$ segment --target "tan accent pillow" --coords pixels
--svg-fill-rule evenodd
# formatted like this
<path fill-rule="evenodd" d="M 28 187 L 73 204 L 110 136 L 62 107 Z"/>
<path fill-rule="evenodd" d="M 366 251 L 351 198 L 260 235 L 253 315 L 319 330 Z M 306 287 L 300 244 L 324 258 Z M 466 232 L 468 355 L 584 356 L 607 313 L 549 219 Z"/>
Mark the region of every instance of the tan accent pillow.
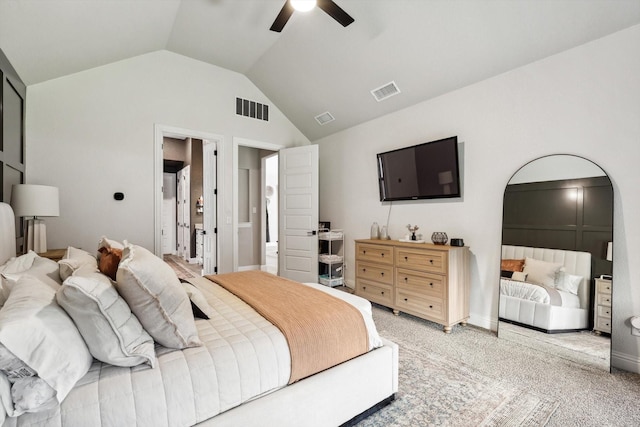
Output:
<path fill-rule="evenodd" d="M 523 259 L 502 259 L 501 262 L 501 270 L 506 271 L 520 272 L 523 271 L 524 263 L 525 265 L 525 260 Z"/>
<path fill-rule="evenodd" d="M 186 292 L 172 268 L 161 259 L 143 247 L 126 243 L 122 255 L 122 259 L 116 275 L 117 290 L 127 303 L 147 332 L 160 344 L 166 347 L 179 349 L 203 345 L 198 336 L 190 301 Z"/>
<path fill-rule="evenodd" d="M 103 247 L 98 250 L 101 255 L 99 261 L 99 271 L 103 274 L 107 276 L 112 280 L 116 281 L 116 274 L 122 255 L 122 249 Z"/>

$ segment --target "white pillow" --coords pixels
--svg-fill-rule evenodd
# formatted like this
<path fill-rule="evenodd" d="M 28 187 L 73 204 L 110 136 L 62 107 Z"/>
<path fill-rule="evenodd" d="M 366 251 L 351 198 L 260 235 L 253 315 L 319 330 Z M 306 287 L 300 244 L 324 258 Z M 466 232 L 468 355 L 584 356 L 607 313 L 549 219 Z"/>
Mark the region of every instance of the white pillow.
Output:
<path fill-rule="evenodd" d="M 523 272 L 513 272 L 511 279 L 515 281 L 525 282 L 527 278 L 527 274 Z"/>
<path fill-rule="evenodd" d="M 76 271 L 81 268 L 86 268 L 97 272 L 98 266 L 96 257 L 83 250 L 72 247 L 68 247 L 64 257 L 58 261 L 60 278 L 63 282 Z"/>
<path fill-rule="evenodd" d="M 197 309 L 200 313 L 200 316 L 204 316 L 203 318 L 207 319 L 211 319 L 214 317 L 215 313 L 214 309 L 210 306 L 206 299 L 200 290 L 192 284 L 187 282 L 182 282 L 182 285 L 186 292 L 191 302 L 194 307 L 194 316 L 198 317 L 195 313 Z"/>
<path fill-rule="evenodd" d="M 148 333 L 153 337 L 155 341 L 166 347 L 179 349 L 203 345 L 198 336 L 189 298 L 172 268 L 161 259 L 143 247 L 126 243 L 117 272 L 117 289 Z"/>
<path fill-rule="evenodd" d="M 0 311 L 0 342 L 13 354 L 33 370 L 56 392 L 56 401 L 61 403 L 79 379 L 86 374 L 93 360 L 80 334 L 72 321 L 63 309 L 59 307 L 55 300 L 56 289 L 38 277 L 24 274 L 14 284 L 8 299 Z M 32 411 L 45 408 L 34 408 L 29 406 Z"/>
<path fill-rule="evenodd" d="M 29 251 L 28 253 L 18 257 L 14 257 L 7 261 L 4 265 L 0 266 L 0 274 L 12 274 L 24 272 L 32 266 L 34 261 L 39 256 L 33 251 Z M 8 297 L 9 293 L 9 284 L 4 284 L 5 280 L 3 275 L 0 279 L 0 307 L 2 306 Z"/>
<path fill-rule="evenodd" d="M 565 272 L 560 272 L 558 276 L 558 280 L 556 285 L 556 289 L 568 292 L 577 295 L 581 282 L 582 284 L 583 276 L 573 275 L 569 274 Z"/>
<path fill-rule="evenodd" d="M 10 291 L 16 282 L 23 276 L 28 275 L 37 279 L 46 284 L 55 292 L 61 286 L 61 282 L 59 272 L 59 268 L 57 262 L 51 260 L 43 257 L 36 257 L 31 267 L 25 271 L 13 273 L 2 273 L 2 275 L 5 279 L 5 285 L 8 285 Z"/>
<path fill-rule="evenodd" d="M 523 272 L 527 274 L 527 281 L 533 283 L 539 284 L 551 287 L 554 287 L 556 282 L 557 276 L 563 266 L 562 264 L 548 262 L 526 257 Z"/>
<path fill-rule="evenodd" d="M 118 366 L 129 367 L 145 363 L 155 367 L 155 354 L 153 340 L 144 329 L 127 304 L 118 293 L 108 277 L 98 272 L 83 274 L 77 273 L 66 279 L 56 296 L 58 302 L 72 318 L 85 341 L 93 357 L 103 362 Z"/>

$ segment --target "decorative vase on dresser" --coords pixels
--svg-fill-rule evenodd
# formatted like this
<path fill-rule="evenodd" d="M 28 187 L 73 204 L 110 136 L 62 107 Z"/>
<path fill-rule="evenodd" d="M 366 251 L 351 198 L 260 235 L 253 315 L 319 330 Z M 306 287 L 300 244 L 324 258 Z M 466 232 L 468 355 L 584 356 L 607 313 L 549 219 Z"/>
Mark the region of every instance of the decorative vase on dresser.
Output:
<path fill-rule="evenodd" d="M 469 269 L 469 248 L 423 243 L 415 243 L 386 240 L 356 240 L 356 294 L 378 304 L 392 308 L 396 315 L 403 312 L 443 325 L 444 333 L 450 333 L 453 326 L 459 323 L 465 325 L 469 317 L 470 274 Z"/>
<path fill-rule="evenodd" d="M 595 280 L 596 287 L 595 294 L 596 296 L 594 310 L 594 331 L 597 333 L 605 332 L 611 334 L 611 327 L 612 287 L 612 281 L 607 279 L 597 278 Z"/>

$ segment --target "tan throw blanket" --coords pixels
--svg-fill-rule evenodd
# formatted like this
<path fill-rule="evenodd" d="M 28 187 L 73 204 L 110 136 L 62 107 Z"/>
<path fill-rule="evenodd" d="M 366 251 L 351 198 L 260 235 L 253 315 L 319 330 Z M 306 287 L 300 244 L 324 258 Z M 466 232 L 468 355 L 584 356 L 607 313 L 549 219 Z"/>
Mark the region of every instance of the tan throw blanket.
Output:
<path fill-rule="evenodd" d="M 368 352 L 368 336 L 365 324 L 361 314 L 355 307 L 339 299 L 291 280 L 260 271 L 247 271 L 243 272 L 204 276 L 216 283 L 243 300 L 269 321 L 281 330 L 289 345 L 291 356 L 291 369 L 290 384 L 303 378 L 331 367 L 362 354 Z"/>

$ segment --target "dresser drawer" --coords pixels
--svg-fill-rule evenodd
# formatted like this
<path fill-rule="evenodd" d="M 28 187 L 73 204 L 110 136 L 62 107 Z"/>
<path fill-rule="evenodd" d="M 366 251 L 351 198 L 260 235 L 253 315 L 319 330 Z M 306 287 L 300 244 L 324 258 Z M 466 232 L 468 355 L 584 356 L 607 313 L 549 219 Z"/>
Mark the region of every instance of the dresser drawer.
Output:
<path fill-rule="evenodd" d="M 393 266 L 389 265 L 377 264 L 368 262 L 356 261 L 356 277 L 364 279 L 371 280 L 392 286 L 393 284 Z"/>
<path fill-rule="evenodd" d="M 597 293 L 610 294 L 612 293 L 612 285 L 611 281 L 607 281 L 601 280 L 596 279 L 596 291 Z"/>
<path fill-rule="evenodd" d="M 396 284 L 399 288 L 419 294 L 423 294 L 439 298 L 445 298 L 445 285 L 446 281 L 445 276 L 413 270 L 398 268 L 396 271 Z"/>
<path fill-rule="evenodd" d="M 434 273 L 445 274 L 447 269 L 447 256 L 445 252 L 403 248 L 396 248 L 396 254 L 397 266 L 412 269 Z"/>
<path fill-rule="evenodd" d="M 602 317 L 596 317 L 596 322 L 594 330 L 595 329 L 604 332 L 611 333 L 611 320 L 610 318 Z"/>
<path fill-rule="evenodd" d="M 597 307 L 597 311 L 596 315 L 599 317 L 611 319 L 611 306 L 606 306 L 598 305 Z"/>
<path fill-rule="evenodd" d="M 393 306 L 393 294 L 392 287 L 387 285 L 362 279 L 358 279 L 356 282 L 356 294 L 370 301 L 390 307 Z"/>
<path fill-rule="evenodd" d="M 437 322 L 445 320 L 446 315 L 444 302 L 442 298 L 431 297 L 426 295 L 420 295 L 412 292 L 408 292 L 402 289 L 398 288 L 396 290 L 396 304 L 395 306 L 398 310 L 421 316 Z"/>
<path fill-rule="evenodd" d="M 604 306 L 611 307 L 612 303 L 612 298 L 611 294 L 602 293 L 598 293 L 596 296 L 596 304 L 599 306 Z"/>
<path fill-rule="evenodd" d="M 358 243 L 356 246 L 356 260 L 369 261 L 385 264 L 393 265 L 394 261 L 393 254 L 393 247 L 389 247 L 380 245 Z"/>

